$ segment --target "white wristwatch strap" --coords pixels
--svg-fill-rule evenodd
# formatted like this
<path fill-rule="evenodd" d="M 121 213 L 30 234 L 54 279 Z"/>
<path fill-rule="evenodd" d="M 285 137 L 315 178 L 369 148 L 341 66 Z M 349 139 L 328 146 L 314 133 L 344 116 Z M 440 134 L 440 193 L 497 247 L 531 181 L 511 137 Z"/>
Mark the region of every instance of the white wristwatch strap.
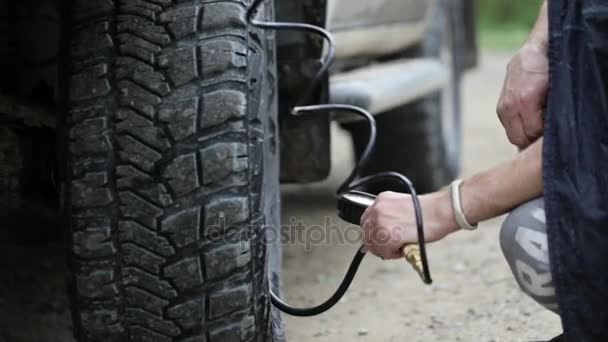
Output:
<path fill-rule="evenodd" d="M 478 225 L 476 224 L 473 225 L 469 223 L 465 216 L 463 212 L 461 201 L 460 192 L 460 188 L 462 184 L 462 180 L 455 180 L 451 185 L 451 198 L 453 211 L 455 219 L 459 227 L 464 230 L 473 230 L 477 229 Z"/>

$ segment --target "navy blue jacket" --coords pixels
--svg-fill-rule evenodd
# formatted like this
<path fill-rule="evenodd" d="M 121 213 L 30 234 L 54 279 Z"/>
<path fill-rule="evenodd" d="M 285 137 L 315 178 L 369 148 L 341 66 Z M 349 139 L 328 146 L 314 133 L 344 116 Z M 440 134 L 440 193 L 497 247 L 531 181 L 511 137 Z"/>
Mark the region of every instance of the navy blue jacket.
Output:
<path fill-rule="evenodd" d="M 544 190 L 548 229 L 550 257 L 566 340 L 575 342 L 596 341 L 608 341 L 608 0 L 549 0 L 550 38 L 550 85 L 547 111 L 545 115 L 544 164 Z"/>

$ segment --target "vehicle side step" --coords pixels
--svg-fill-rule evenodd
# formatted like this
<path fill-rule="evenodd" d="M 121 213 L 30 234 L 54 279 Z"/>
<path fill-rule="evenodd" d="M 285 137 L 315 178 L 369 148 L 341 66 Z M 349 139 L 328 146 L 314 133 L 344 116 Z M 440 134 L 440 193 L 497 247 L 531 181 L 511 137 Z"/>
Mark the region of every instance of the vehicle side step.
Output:
<path fill-rule="evenodd" d="M 386 63 L 376 64 L 363 68 L 350 71 L 332 76 L 330 80 L 330 102 L 334 104 L 348 104 L 361 107 L 376 115 L 406 104 L 442 89 L 448 80 L 448 69 L 437 59 L 404 59 Z M 335 118 L 343 122 L 347 117 L 339 116 Z"/>

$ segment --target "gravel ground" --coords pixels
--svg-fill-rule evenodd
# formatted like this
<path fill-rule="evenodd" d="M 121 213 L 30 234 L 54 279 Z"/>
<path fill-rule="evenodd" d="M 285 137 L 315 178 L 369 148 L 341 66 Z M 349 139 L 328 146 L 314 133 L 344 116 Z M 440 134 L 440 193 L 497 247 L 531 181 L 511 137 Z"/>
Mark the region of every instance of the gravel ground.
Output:
<path fill-rule="evenodd" d="M 435 284 L 429 287 L 424 285 L 403 261 L 383 262 L 370 256 L 365 260 L 351 290 L 343 301 L 331 312 L 315 318 L 287 318 L 289 341 L 404 341 L 527 341 L 547 339 L 560 332 L 558 317 L 545 311 L 522 294 L 518 289 L 500 253 L 497 236 L 500 220 L 484 223 L 478 232 L 460 234 L 430 247 L 429 254 Z M 0 325 L 0 342 L 72 342 L 68 303 L 64 293 L 64 260 L 59 243 L 19 245 L 0 244 Z M 357 247 L 353 238 L 358 229 L 344 225 L 336 218 L 332 196 L 334 189 L 347 174 L 352 163 L 351 148 L 343 132 L 337 130 L 333 146 L 335 169 L 328 182 L 311 186 L 292 186 L 283 188 L 284 224 L 291 225 L 300 221 L 306 225 L 334 226 L 336 232 L 349 232 L 347 240 L 308 246 L 293 244 L 286 246 L 284 284 L 287 299 L 295 304 L 312 304 L 325 298 L 334 290 Z M 495 106 L 508 57 L 504 55 L 484 54 L 480 68 L 466 77 L 465 84 L 465 175 L 490 166 L 513 155 L 515 150 L 508 145 L 494 113 Z"/>

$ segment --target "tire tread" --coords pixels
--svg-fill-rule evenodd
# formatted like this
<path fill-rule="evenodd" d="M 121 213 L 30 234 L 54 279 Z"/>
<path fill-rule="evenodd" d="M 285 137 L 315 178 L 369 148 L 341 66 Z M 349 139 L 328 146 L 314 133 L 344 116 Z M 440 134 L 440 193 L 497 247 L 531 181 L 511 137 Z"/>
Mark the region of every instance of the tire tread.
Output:
<path fill-rule="evenodd" d="M 263 143 L 256 132 L 264 131 L 257 119 L 258 112 L 271 110 L 270 104 L 252 100 L 275 81 L 249 83 L 251 78 L 264 79 L 267 66 L 260 46 L 252 42 L 250 29 L 244 19 L 247 1 L 193 1 L 143 0 L 107 1 L 75 0 L 74 12 L 69 112 L 66 119 L 68 168 L 67 214 L 70 218 L 69 289 L 71 294 L 76 336 L 79 342 L 98 341 L 265 341 L 269 339 L 269 306 L 262 225 L 265 220 L 263 206 L 259 199 L 262 187 L 258 176 L 262 173 Z M 225 241 L 235 231 L 231 227 L 248 234 L 238 236 L 237 241 Z"/>

